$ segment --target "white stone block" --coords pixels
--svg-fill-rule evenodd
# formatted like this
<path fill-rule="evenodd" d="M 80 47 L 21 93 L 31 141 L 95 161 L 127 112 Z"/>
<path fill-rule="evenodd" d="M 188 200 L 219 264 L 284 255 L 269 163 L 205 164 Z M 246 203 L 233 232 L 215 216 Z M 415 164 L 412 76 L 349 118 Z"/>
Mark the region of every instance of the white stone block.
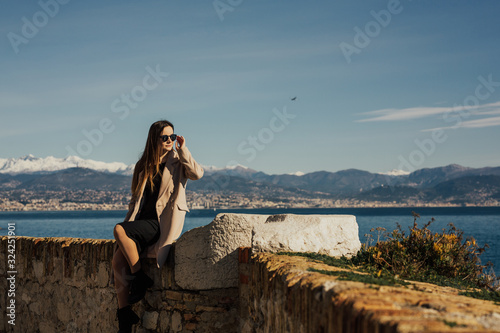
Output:
<path fill-rule="evenodd" d="M 350 257 L 356 254 L 359 250 L 361 246 L 358 233 L 358 226 L 355 216 L 349 215 L 306 215 L 284 214 L 270 216 L 266 223 L 258 225 L 253 229 L 252 248 L 252 252 L 278 252 L 282 251 L 293 252 L 313 252 L 328 255 L 334 257 L 339 257 L 343 256 Z"/>
<path fill-rule="evenodd" d="M 181 236 L 175 245 L 175 281 L 181 288 L 191 290 L 201 290 L 237 287 L 239 282 L 238 263 L 238 247 L 252 247 L 253 252 L 277 252 L 281 251 L 302 252 L 313 252 L 338 257 L 344 255 L 348 257 L 357 253 L 361 246 L 358 234 L 358 227 L 355 217 L 350 215 L 296 215 L 292 214 L 276 215 L 236 214 L 220 214 L 208 225 L 190 230 Z"/>
<path fill-rule="evenodd" d="M 243 214 L 230 214 L 223 213 L 217 215 L 213 221 L 208 225 L 192 229 L 184 233 L 175 244 L 175 281 L 182 289 L 198 290 L 237 287 L 239 278 L 238 269 L 238 247 L 251 247 L 252 230 L 254 226 L 264 223 L 269 215 Z"/>

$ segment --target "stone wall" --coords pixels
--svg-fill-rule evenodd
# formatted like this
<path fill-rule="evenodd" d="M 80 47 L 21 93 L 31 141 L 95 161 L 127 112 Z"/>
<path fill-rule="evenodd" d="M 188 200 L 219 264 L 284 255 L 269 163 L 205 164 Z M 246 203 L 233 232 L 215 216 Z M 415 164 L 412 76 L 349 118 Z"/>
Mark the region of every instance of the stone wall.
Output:
<path fill-rule="evenodd" d="M 247 254 L 241 257 L 240 273 L 241 314 L 241 332 L 333 332 L 356 333 L 391 332 L 409 333 L 414 332 L 500 332 L 500 305 L 490 301 L 486 301 L 458 295 L 458 290 L 424 283 L 412 282 L 410 286 L 400 287 L 369 285 L 363 283 L 350 281 L 340 281 L 335 277 L 321 273 L 308 271 L 309 268 L 331 271 L 342 270 L 307 258 L 266 253 L 258 253 L 251 255 Z"/>
<path fill-rule="evenodd" d="M 218 216 L 210 225 L 186 232 L 173 247 L 162 270 L 157 269 L 154 260 L 148 258 L 144 263 L 145 271 L 156 282 L 143 301 L 132 306 L 143 321 L 134 328 L 134 332 L 347 332 L 500 332 L 500 305 L 459 295 L 457 290 L 421 283 L 414 283 L 406 287 L 383 287 L 348 281 L 339 281 L 336 277 L 307 270 L 312 268 L 327 270 L 340 270 L 306 258 L 259 252 L 259 248 L 277 248 L 289 251 L 307 242 L 316 247 L 315 239 L 324 239 L 323 248 L 334 243 L 347 254 L 352 253 L 360 241 L 350 236 L 357 225 L 352 217 L 336 217 L 254 216 L 242 214 L 226 214 Z M 43 238 L 15 237 L 15 268 L 8 267 L 8 237 L 0 237 L 0 244 L 0 332 L 117 332 L 116 312 L 117 302 L 110 274 L 115 241 L 68 238 Z M 16 326 L 8 324 L 6 301 L 12 299 L 7 292 L 11 285 L 7 279 L 12 269 L 16 270 L 14 277 Z M 312 227 L 308 232 L 296 232 L 297 226 L 306 224 L 321 226 L 319 236 Z M 265 234 L 271 235 L 267 246 Z M 218 270 L 217 274 L 209 274 L 211 270 Z M 284 232 L 275 231 L 280 225 Z M 319 248 L 319 253 L 329 249 Z"/>
<path fill-rule="evenodd" d="M 0 304 L 1 308 L 0 325 L 0 332 L 117 332 L 116 312 L 117 304 L 115 291 L 110 279 L 111 263 L 115 244 L 115 240 L 100 240 L 69 238 L 43 238 L 17 237 L 15 252 L 16 257 L 15 270 L 15 327 L 9 324 L 6 315 L 7 289 L 8 291 L 7 270 L 8 238 L 3 236 L 0 240 Z M 146 294 L 145 299 L 132 307 L 142 319 L 142 326 L 135 327 L 135 332 L 238 332 L 238 288 L 228 288 L 194 291 L 181 289 L 175 282 L 173 264 L 174 250 L 170 254 L 161 272 L 157 269 L 152 259 L 146 259 L 145 271 L 155 280 L 154 288 Z"/>
<path fill-rule="evenodd" d="M 358 227 L 354 216 L 337 215 L 325 216 L 287 214 L 283 215 L 231 214 L 218 214 L 210 224 L 187 231 L 173 246 L 165 265 L 161 271 L 157 269 L 154 260 L 146 258 L 144 265 L 146 273 L 156 282 L 143 300 L 132 307 L 142 319 L 141 324 L 134 327 L 135 332 L 240 332 L 241 316 L 247 317 L 248 290 L 246 286 L 248 279 L 247 273 L 250 247 L 256 251 L 268 249 L 289 251 L 308 250 L 345 256 L 354 253 L 359 249 Z M 6 301 L 15 300 L 16 326 L 9 325 L 7 316 L 1 316 L 0 331 L 29 332 L 116 332 L 117 323 L 116 318 L 117 299 L 111 279 L 111 267 L 114 250 L 116 245 L 114 240 L 101 240 L 66 238 L 44 238 L 16 237 L 15 242 L 15 297 L 11 298 L 7 293 L 0 293 L 0 303 L 2 314 L 7 311 Z M 0 285 L 4 291 L 10 287 L 8 261 L 8 237 L 1 237 L 0 242 Z"/>

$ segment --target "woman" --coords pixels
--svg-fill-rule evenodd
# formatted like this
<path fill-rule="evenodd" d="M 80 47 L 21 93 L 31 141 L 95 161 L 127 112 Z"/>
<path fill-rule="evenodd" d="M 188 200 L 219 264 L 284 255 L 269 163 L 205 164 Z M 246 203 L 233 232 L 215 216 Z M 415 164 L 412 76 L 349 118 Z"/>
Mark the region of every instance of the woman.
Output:
<path fill-rule="evenodd" d="M 118 301 L 118 316 L 120 332 L 130 332 L 132 325 L 138 322 L 139 318 L 132 310 L 130 305 L 140 301 L 145 295 L 147 289 L 153 285 L 153 280 L 147 276 L 141 268 L 140 257 L 151 257 L 156 258 L 157 267 L 161 269 L 166 259 L 171 245 L 180 235 L 183 227 L 185 214 L 188 210 L 186 202 L 185 191 L 187 179 L 195 180 L 201 178 L 204 172 L 200 165 L 194 160 L 186 146 L 185 137 L 175 135 L 173 124 L 165 120 L 155 122 L 151 125 L 143 154 L 135 166 L 132 182 L 132 195 L 129 205 L 129 210 L 123 222 L 116 225 L 114 229 L 114 236 L 117 242 L 118 246 L 113 258 L 113 272 Z M 172 150 L 176 142 L 176 150 Z"/>

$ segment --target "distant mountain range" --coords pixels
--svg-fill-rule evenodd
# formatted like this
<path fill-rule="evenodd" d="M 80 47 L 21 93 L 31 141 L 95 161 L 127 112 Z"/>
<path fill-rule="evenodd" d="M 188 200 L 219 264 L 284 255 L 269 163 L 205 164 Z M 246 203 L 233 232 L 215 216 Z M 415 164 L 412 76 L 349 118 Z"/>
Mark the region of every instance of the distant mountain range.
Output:
<path fill-rule="evenodd" d="M 470 168 L 454 164 L 442 167 L 421 169 L 406 175 L 400 175 L 394 176 L 385 174 L 373 173 L 356 169 L 349 169 L 336 172 L 320 171 L 309 173 L 299 176 L 286 174 L 282 175 L 270 175 L 249 169 L 237 168 L 230 170 L 222 170 L 206 173 L 215 178 L 219 178 L 219 183 L 223 182 L 223 178 L 234 177 L 239 177 L 253 182 L 270 184 L 280 187 L 289 187 L 298 188 L 315 193 L 327 193 L 333 195 L 357 194 L 375 189 L 379 191 L 392 190 L 398 188 L 429 189 L 453 180 L 458 184 L 459 180 L 474 177 L 477 185 L 481 185 L 484 181 L 492 180 L 496 177 L 500 177 L 500 167 Z M 191 184 L 191 188 L 196 187 L 201 189 L 204 185 L 201 181 Z M 489 178 L 485 176 L 494 176 Z"/>
<path fill-rule="evenodd" d="M 92 170 L 127 175 L 132 175 L 135 164 L 128 165 L 120 162 L 105 162 L 83 159 L 77 156 L 69 156 L 65 158 L 57 158 L 50 156 L 41 159 L 30 154 L 19 158 L 0 158 L 0 173 L 8 174 L 39 173 L 47 173 L 76 167 L 90 169 Z M 231 175 L 253 174 L 258 172 L 242 165 L 236 165 L 223 168 L 219 168 L 214 166 L 203 166 L 206 172 L 220 172 Z M 410 173 L 400 170 L 393 170 L 387 173 L 389 175 L 406 175 Z M 303 172 L 296 172 L 289 175 L 300 176 L 304 175 Z"/>
<path fill-rule="evenodd" d="M 71 156 L 64 158 L 56 158 L 51 156 L 44 158 L 38 158 L 30 154 L 19 158 L 10 158 L 6 159 L 0 158 L 0 173 L 8 174 L 39 173 L 47 173 L 72 168 L 84 168 L 98 171 L 121 174 L 124 175 L 132 175 L 134 167 L 134 165 L 127 165 L 123 163 L 117 162 L 110 163 L 90 160 L 86 160 L 76 156 Z"/>
<path fill-rule="evenodd" d="M 488 200 L 500 200 L 500 167 L 470 168 L 453 164 L 442 167 L 420 169 L 409 174 L 396 175 L 373 173 L 361 170 L 351 169 L 336 172 L 320 171 L 299 175 L 293 174 L 271 175 L 239 165 L 234 167 L 226 168 L 205 167 L 205 175 L 202 179 L 188 183 L 188 190 L 202 193 L 207 192 L 257 194 L 263 197 L 292 196 L 344 199 L 354 199 L 362 201 L 398 202 L 411 200 L 421 202 L 479 203 Z M 31 191 L 70 191 L 85 190 L 129 192 L 133 167 L 120 163 L 108 163 L 85 160 L 75 157 L 60 159 L 50 157 L 42 159 L 30 155 L 19 159 L 0 159 L 0 191 L 24 190 Z"/>

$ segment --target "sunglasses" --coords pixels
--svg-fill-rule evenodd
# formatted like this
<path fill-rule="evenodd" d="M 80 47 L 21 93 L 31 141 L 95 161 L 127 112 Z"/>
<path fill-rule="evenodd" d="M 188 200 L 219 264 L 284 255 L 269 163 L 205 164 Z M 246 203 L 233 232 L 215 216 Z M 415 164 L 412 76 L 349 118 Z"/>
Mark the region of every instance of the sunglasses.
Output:
<path fill-rule="evenodd" d="M 171 135 L 161 135 L 160 137 L 163 142 L 169 141 L 168 140 L 170 137 L 171 141 L 175 141 L 177 137 L 176 133 Z"/>

